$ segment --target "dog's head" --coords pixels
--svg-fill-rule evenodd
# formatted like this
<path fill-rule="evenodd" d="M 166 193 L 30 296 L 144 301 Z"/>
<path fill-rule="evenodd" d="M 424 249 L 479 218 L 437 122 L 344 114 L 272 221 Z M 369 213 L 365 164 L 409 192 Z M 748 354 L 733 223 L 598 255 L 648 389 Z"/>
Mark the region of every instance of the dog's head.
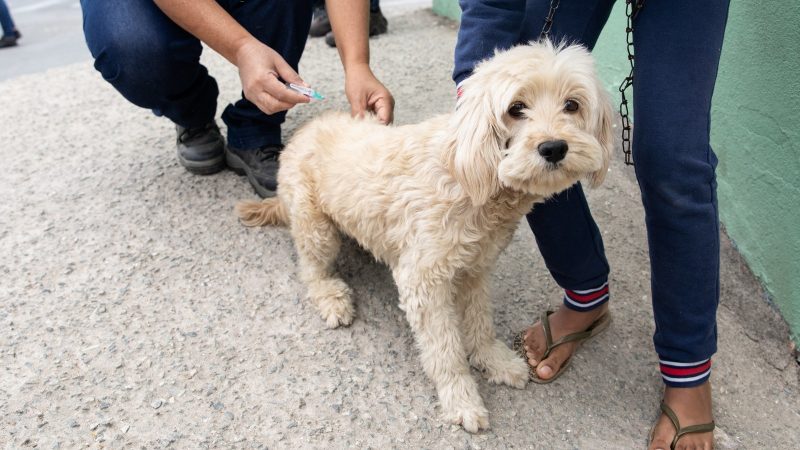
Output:
<path fill-rule="evenodd" d="M 596 74 L 592 57 L 585 48 L 577 45 L 553 45 L 549 41 L 516 47 L 496 53 L 494 57 L 478 65 L 470 78 L 463 82 L 461 95 L 451 123 L 457 144 L 452 158 L 454 174 L 476 205 L 481 205 L 502 188 L 547 197 L 566 189 L 581 179 L 587 179 L 595 187 L 602 182 L 607 171 L 614 142 L 610 101 Z"/>

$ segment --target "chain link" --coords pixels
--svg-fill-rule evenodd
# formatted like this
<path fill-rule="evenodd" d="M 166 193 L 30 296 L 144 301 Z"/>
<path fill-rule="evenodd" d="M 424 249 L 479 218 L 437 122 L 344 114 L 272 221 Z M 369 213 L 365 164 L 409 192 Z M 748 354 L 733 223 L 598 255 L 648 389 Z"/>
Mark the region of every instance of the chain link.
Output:
<path fill-rule="evenodd" d="M 619 91 L 621 95 L 621 101 L 619 109 L 622 123 L 622 149 L 625 156 L 625 164 L 630 165 L 634 164 L 632 157 L 631 144 L 631 126 L 629 116 L 628 100 L 626 96 L 626 89 L 634 84 L 634 58 L 633 29 L 633 22 L 644 3 L 644 0 L 626 0 L 626 14 L 627 18 L 626 35 L 626 47 L 630 69 L 629 75 L 623 80 L 619 87 Z"/>
<path fill-rule="evenodd" d="M 554 15 L 560 4 L 560 0 L 551 0 L 549 9 L 548 14 L 545 18 L 545 21 L 539 39 L 542 40 L 549 37 L 549 35 L 553 22 Z"/>

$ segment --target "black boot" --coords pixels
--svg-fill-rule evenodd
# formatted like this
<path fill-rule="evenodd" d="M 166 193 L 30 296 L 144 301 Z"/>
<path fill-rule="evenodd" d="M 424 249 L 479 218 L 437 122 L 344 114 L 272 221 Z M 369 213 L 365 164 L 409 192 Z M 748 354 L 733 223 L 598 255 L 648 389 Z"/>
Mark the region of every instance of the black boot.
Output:
<path fill-rule="evenodd" d="M 274 196 L 277 189 L 277 174 L 279 166 L 278 160 L 280 153 L 283 149 L 283 145 L 267 145 L 263 147 L 255 149 L 238 149 L 229 146 L 226 155 L 226 160 L 229 168 L 241 175 L 245 175 L 257 194 L 263 198 Z"/>
<path fill-rule="evenodd" d="M 177 154 L 180 164 L 188 171 L 195 174 L 206 175 L 217 173 L 226 167 L 224 153 L 225 141 L 214 121 L 200 127 L 186 128 L 176 124 L 177 140 Z"/>

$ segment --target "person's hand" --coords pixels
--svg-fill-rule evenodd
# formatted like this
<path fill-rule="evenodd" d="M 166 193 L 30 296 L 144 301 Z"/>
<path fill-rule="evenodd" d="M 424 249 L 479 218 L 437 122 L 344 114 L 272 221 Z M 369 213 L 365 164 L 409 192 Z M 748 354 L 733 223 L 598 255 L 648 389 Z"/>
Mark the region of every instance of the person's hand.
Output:
<path fill-rule="evenodd" d="M 354 67 L 347 67 L 346 74 L 345 91 L 351 106 L 351 113 L 353 116 L 362 117 L 366 111 L 371 111 L 375 113 L 382 124 L 389 124 L 393 121 L 394 99 L 391 94 L 373 74 L 367 64 Z"/>
<path fill-rule="evenodd" d="M 287 110 L 299 103 L 307 103 L 311 100 L 305 96 L 287 88 L 280 78 L 285 82 L 309 87 L 283 58 L 275 51 L 257 40 L 252 39 L 241 45 L 236 52 L 236 64 L 238 68 L 245 98 L 253 103 L 266 114 L 274 114 L 278 112 Z"/>

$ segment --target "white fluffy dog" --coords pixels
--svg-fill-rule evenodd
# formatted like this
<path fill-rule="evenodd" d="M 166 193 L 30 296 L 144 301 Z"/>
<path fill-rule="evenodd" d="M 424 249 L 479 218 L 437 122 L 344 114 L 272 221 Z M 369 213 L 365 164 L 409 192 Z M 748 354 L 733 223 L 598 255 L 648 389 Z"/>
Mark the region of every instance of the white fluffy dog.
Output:
<path fill-rule="evenodd" d="M 524 215 L 537 203 L 587 177 L 592 185 L 600 184 L 607 172 L 612 145 L 612 115 L 607 95 L 598 81 L 591 55 L 582 47 L 536 43 L 501 52 L 479 65 L 466 82 L 455 112 L 414 125 L 386 127 L 371 120 L 359 120 L 340 113 L 329 114 L 312 121 L 297 132 L 280 157 L 277 198 L 237 204 L 237 214 L 246 226 L 288 224 L 299 255 L 301 277 L 308 286 L 308 294 L 330 328 L 351 324 L 355 313 L 350 289 L 332 270 L 341 243 L 340 232 L 353 238 L 391 268 L 399 293 L 399 302 L 414 333 L 425 372 L 434 381 L 446 420 L 473 432 L 489 427 L 488 415 L 469 365 L 481 370 L 491 382 L 523 388 L 528 380 L 528 365 L 495 336 L 488 287 L 491 269 Z"/>

